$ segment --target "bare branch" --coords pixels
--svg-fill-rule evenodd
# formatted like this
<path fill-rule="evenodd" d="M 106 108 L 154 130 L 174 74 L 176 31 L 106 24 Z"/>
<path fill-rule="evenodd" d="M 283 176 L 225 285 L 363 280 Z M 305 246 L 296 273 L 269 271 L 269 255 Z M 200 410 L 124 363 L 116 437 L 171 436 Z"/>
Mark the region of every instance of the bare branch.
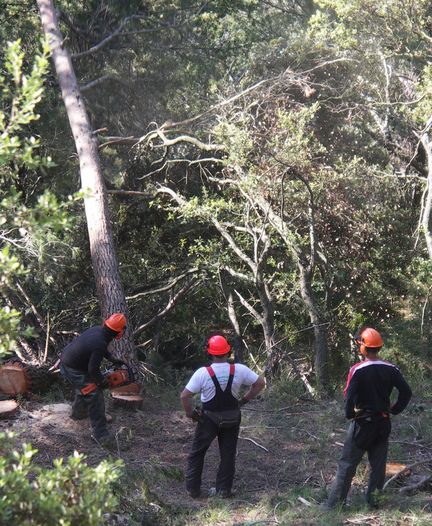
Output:
<path fill-rule="evenodd" d="M 47 337 L 54 346 L 56 346 L 57 342 L 49 333 L 49 317 L 48 320 L 48 328 L 42 316 L 39 312 L 27 293 L 19 282 L 16 282 L 16 287 L 22 297 L 30 308 L 41 329 L 45 332 Z"/>
<path fill-rule="evenodd" d="M 269 450 L 265 447 L 254 440 L 250 438 L 246 437 L 243 437 L 239 436 L 238 438 L 242 440 L 248 441 L 267 452 L 269 452 Z M 276 522 L 274 521 L 258 521 L 261 522 Z M 254 524 L 256 524 L 255 522 Z"/>
<path fill-rule="evenodd" d="M 119 25 L 117 29 L 98 43 L 87 50 L 79 53 L 73 54 L 71 56 L 72 59 L 76 59 L 84 57 L 97 52 L 103 48 L 115 38 L 120 35 L 123 28 L 130 20 L 143 18 L 143 15 L 131 15 L 133 16 L 126 17 Z M 151 31 L 156 31 L 154 30 L 148 30 Z"/>
<path fill-rule="evenodd" d="M 144 197 L 149 199 L 153 199 L 156 195 L 153 193 L 145 192 L 141 191 L 125 190 L 107 190 L 108 195 L 109 194 L 116 195 L 133 196 L 137 196 Z"/>
<path fill-rule="evenodd" d="M 194 279 L 185 284 L 168 302 L 164 309 L 163 308 L 160 312 L 147 322 L 139 326 L 134 332 L 134 338 L 163 318 L 174 308 L 180 298 L 186 294 L 190 290 L 194 288 L 202 282 L 198 279 Z"/>
<path fill-rule="evenodd" d="M 111 80 L 122 84 L 126 86 L 128 85 L 123 79 L 117 76 L 111 75 L 105 75 L 98 78 L 83 85 L 80 85 L 80 91 L 83 92 L 88 91 L 98 86 L 103 83 Z"/>
<path fill-rule="evenodd" d="M 100 145 L 99 144 L 99 149 L 101 149 L 107 147 L 111 145 L 119 144 L 126 145 L 135 145 L 139 140 L 139 138 L 132 136 L 128 136 L 130 137 L 105 137 L 106 141 Z"/>
<path fill-rule="evenodd" d="M 224 146 L 219 144 L 208 144 L 204 143 L 195 137 L 188 135 L 180 135 L 172 139 L 168 139 L 163 132 L 163 128 L 161 127 L 147 134 L 138 140 L 137 146 L 143 143 L 149 144 L 153 139 L 160 138 L 163 144 L 157 144 L 152 147 L 157 148 L 166 148 L 175 145 L 179 143 L 188 143 L 192 144 L 198 148 L 205 151 L 215 151 L 224 149 Z"/>
<path fill-rule="evenodd" d="M 237 271 L 227 266 L 221 266 L 220 268 L 225 271 L 233 277 L 245 282 L 254 283 L 256 283 L 255 282 L 254 278 L 243 273 Z"/>
<path fill-rule="evenodd" d="M 176 122 L 169 123 L 164 129 L 172 128 L 195 122 L 200 119 L 206 115 L 213 113 L 214 111 L 232 103 L 250 93 L 254 91 L 260 87 L 273 81 L 277 79 L 277 76 L 272 78 L 266 79 L 260 81 L 239 93 L 211 107 L 207 110 L 200 114 L 191 118 Z"/>
<path fill-rule="evenodd" d="M 237 295 L 239 299 L 241 304 L 245 307 L 254 318 L 261 323 L 263 323 L 262 317 L 250 303 L 236 290 L 234 290 L 235 294 Z"/>
<path fill-rule="evenodd" d="M 127 301 L 128 300 L 136 299 L 142 296 L 154 295 L 161 292 L 165 292 L 171 290 L 178 282 L 182 280 L 186 277 L 192 274 L 194 274 L 200 270 L 196 267 L 190 269 L 182 274 L 174 278 L 171 282 L 164 286 L 141 292 L 126 297 Z"/>
<path fill-rule="evenodd" d="M 326 67 L 329 65 L 340 62 L 354 62 L 359 63 L 359 61 L 355 59 L 346 57 L 347 58 L 340 58 L 323 62 L 314 67 L 307 70 L 302 71 L 297 75 L 304 75 L 318 69 Z"/>
<path fill-rule="evenodd" d="M 178 205 L 183 206 L 187 204 L 187 202 L 185 198 L 184 198 L 169 187 L 159 186 L 157 193 L 163 193 L 169 195 Z"/>
<path fill-rule="evenodd" d="M 213 224 L 222 236 L 227 242 L 233 251 L 239 258 L 242 261 L 248 265 L 255 275 L 257 271 L 257 266 L 255 262 L 240 248 L 233 238 L 222 224 L 213 216 L 211 216 L 210 219 Z"/>

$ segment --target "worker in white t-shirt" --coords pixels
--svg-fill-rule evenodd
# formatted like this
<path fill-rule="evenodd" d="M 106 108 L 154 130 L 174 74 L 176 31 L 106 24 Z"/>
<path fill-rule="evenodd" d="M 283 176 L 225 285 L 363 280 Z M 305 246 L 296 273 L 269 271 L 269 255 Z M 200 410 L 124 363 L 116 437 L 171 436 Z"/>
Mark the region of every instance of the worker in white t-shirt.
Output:
<path fill-rule="evenodd" d="M 235 458 L 241 418 L 240 407 L 256 396 L 265 386 L 265 381 L 263 377 L 259 376 L 245 365 L 228 363 L 231 347 L 222 335 L 214 335 L 208 341 L 207 351 L 212 360 L 212 365 L 208 367 L 202 367 L 195 372 L 180 395 L 181 401 L 187 416 L 198 422 L 188 460 L 186 474 L 186 488 L 191 498 L 198 498 L 201 494 L 201 479 L 205 455 L 214 438 L 218 438 L 220 457 L 220 463 L 216 479 L 216 488 L 212 488 L 209 494 L 224 497 L 230 497 L 235 470 Z M 192 396 L 197 393 L 201 395 L 202 410 L 194 409 L 192 405 Z M 240 401 L 239 392 L 242 385 L 251 387 Z"/>

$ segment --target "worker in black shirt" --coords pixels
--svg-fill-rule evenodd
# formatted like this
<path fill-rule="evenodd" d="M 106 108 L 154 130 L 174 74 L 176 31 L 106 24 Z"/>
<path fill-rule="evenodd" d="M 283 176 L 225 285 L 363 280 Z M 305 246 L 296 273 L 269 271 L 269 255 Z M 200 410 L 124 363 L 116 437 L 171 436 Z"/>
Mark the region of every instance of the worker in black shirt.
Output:
<path fill-rule="evenodd" d="M 377 357 L 384 342 L 379 332 L 372 328 L 364 328 L 353 337 L 363 360 L 352 366 L 349 372 L 344 392 L 345 398 L 345 414 L 347 419 L 352 419 L 343 448 L 342 455 L 338 464 L 337 473 L 327 501 L 323 506 L 324 509 L 331 509 L 345 502 L 357 467 L 366 451 L 371 469 L 366 494 L 366 501 L 370 507 L 376 507 L 377 503 L 374 494 L 383 488 L 386 467 L 389 435 L 391 431 L 390 414 L 397 415 L 405 409 L 411 397 L 411 389 L 396 366 Z M 398 397 L 395 404 L 390 404 L 390 395 L 394 386 L 398 391 Z"/>
<path fill-rule="evenodd" d="M 97 326 L 89 328 L 64 348 L 60 359 L 61 363 L 60 368 L 61 374 L 75 387 L 75 396 L 70 417 L 77 420 L 89 417 L 94 439 L 103 446 L 110 447 L 115 445 L 115 441 L 108 431 L 105 410 L 104 396 L 102 389 L 109 386 L 100 369 L 101 363 L 104 358 L 115 364 L 123 363 L 111 356 L 108 350 L 108 346 L 112 340 L 122 338 L 126 325 L 126 317 L 121 313 L 114 313 L 104 322 L 103 326 Z M 82 389 L 92 383 L 96 383 L 98 388 L 87 394 L 82 394 Z"/>

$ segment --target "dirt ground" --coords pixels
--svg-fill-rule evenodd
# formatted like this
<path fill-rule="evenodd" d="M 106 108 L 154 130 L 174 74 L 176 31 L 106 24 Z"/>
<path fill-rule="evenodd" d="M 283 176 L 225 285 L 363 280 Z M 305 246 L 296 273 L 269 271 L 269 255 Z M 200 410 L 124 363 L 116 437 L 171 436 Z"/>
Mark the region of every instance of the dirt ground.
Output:
<path fill-rule="evenodd" d="M 270 409 L 259 401 L 250 404 L 244 409 L 237 456 L 237 467 L 235 483 L 236 496 L 229 504 L 229 519 L 222 515 L 215 519 L 210 517 L 210 498 L 191 499 L 186 494 L 182 475 L 194 430 L 194 424 L 184 416 L 179 403 L 173 400 L 171 409 L 146 395 L 142 408 L 132 412 L 116 406 L 107 399 L 107 412 L 113 416 L 112 430 L 118 438 L 119 450 L 112 455 L 122 458 L 131 481 L 130 501 L 136 500 L 138 509 L 144 510 L 151 504 L 171 515 L 173 520 L 128 522 L 127 511 L 122 511 L 123 521 L 115 524 L 171 524 L 194 525 L 213 524 L 236 525 L 276 523 L 305 525 L 327 523 L 296 519 L 289 522 L 275 522 L 276 511 L 287 507 L 302 509 L 317 505 L 325 496 L 325 490 L 335 474 L 336 461 L 340 453 L 346 427 L 337 405 L 325 411 L 319 404 L 302 402 L 284 408 Z M 19 442 L 30 442 L 38 451 L 35 462 L 48 467 L 55 458 L 70 456 L 75 450 L 87 455 L 88 465 L 95 465 L 108 456 L 107 452 L 91 439 L 88 419 L 76 421 L 69 419 L 70 403 L 64 402 L 45 403 L 41 400 L 31 399 L 22 402 L 19 414 L 12 419 L 0 421 L 0 432 L 7 429 L 19 432 Z M 202 485 L 203 492 L 213 486 L 219 458 L 216 440 L 207 454 Z M 365 477 L 365 467 L 361 467 L 354 483 L 354 491 L 359 493 Z M 394 454 L 409 459 L 410 447 L 401 450 L 400 445 Z M 387 524 L 379 521 L 357 522 L 357 524 Z M 147 491 L 143 498 L 143 483 Z M 349 524 L 349 521 L 334 524 Z"/>
<path fill-rule="evenodd" d="M 107 413 L 113 417 L 113 422 L 109 426 L 111 430 L 118 438 L 120 451 L 113 455 L 122 457 L 126 465 L 149 461 L 183 469 L 194 432 L 194 423 L 180 410 L 157 410 L 155 402 L 147 398 L 140 410 L 132 411 L 115 407 L 107 401 Z M 70 456 L 75 450 L 87 455 L 89 464 L 94 465 L 107 456 L 107 452 L 91 439 L 91 432 L 88 418 L 77 422 L 69 418 L 71 406 L 69 402 L 47 403 L 30 400 L 22 404 L 20 412 L 14 418 L 0 421 L 0 430 L 12 430 L 19 433 L 20 442 L 30 442 L 39 452 L 35 460 L 42 465 L 51 465 L 54 458 Z M 290 481 L 281 476 L 281 456 L 283 464 L 289 458 L 296 456 L 301 447 L 299 443 L 279 443 L 280 429 L 276 426 L 268 428 L 268 432 L 264 438 L 254 438 L 254 428 L 262 435 L 262 426 L 257 424 L 254 408 L 243 412 L 242 430 L 240 434 L 237 468 L 237 489 L 248 492 L 267 492 L 286 483 L 303 483 L 305 479 L 298 465 L 292 469 Z M 207 454 L 203 480 L 203 491 L 214 485 L 214 478 L 219 456 L 216 440 Z M 166 488 L 160 486 L 161 496 L 169 502 L 185 496 L 183 481 L 173 482 Z M 258 408 L 259 403 L 253 407 Z"/>

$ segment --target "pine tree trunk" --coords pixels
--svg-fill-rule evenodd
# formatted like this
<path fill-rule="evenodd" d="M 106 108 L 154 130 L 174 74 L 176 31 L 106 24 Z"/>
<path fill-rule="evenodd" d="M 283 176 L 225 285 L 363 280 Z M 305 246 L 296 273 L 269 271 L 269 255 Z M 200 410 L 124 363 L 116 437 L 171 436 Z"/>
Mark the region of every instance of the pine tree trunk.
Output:
<path fill-rule="evenodd" d="M 97 294 L 103 320 L 114 312 L 122 312 L 128 315 L 124 291 L 120 279 L 117 260 L 109 217 L 106 189 L 102 174 L 97 146 L 68 51 L 62 47 L 63 38 L 59 28 L 54 5 L 52 0 L 37 0 L 44 31 L 48 37 L 58 79 L 75 143 L 80 165 L 81 187 L 85 194 L 85 209 L 90 245 L 90 249 Z M 137 373 L 136 351 L 129 322 L 124 336 L 121 340 L 113 342 L 112 351 L 116 356 L 128 362 L 134 372 Z"/>

